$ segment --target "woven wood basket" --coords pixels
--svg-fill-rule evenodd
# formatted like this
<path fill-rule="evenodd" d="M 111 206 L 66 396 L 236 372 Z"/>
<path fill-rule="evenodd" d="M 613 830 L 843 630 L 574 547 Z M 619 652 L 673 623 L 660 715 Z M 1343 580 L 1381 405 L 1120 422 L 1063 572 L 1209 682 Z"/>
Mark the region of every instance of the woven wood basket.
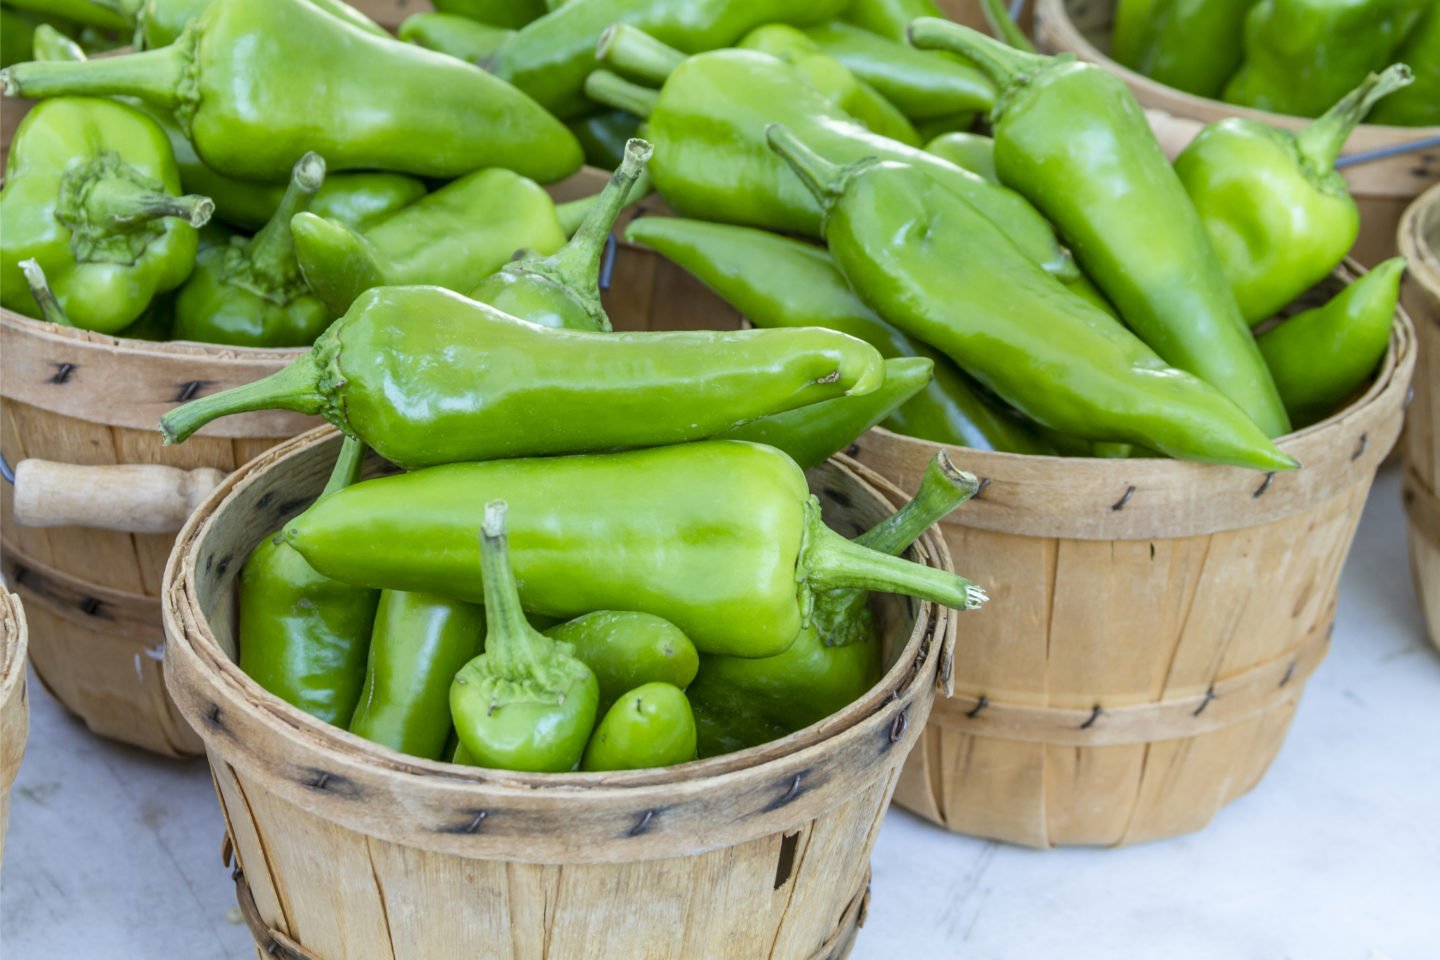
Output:
<path fill-rule="evenodd" d="M 1414 401 L 1410 407 L 1402 445 L 1407 467 L 1403 493 L 1408 519 L 1408 539 L 1415 585 L 1432 643 L 1440 647 L 1440 501 L 1435 492 L 1440 479 L 1440 382 L 1440 185 L 1431 189 L 1413 204 L 1402 220 L 1399 232 L 1399 246 L 1409 265 L 1402 292 L 1403 304 L 1415 321 L 1417 352 Z"/>
<path fill-rule="evenodd" d="M 949 610 L 894 597 L 876 597 L 889 668 L 878 686 L 842 712 L 780 741 L 731 755 L 660 770 L 605 774 L 528 775 L 458 767 L 404 756 L 324 724 L 265 693 L 235 663 L 233 583 L 250 548 L 320 492 L 339 445 L 328 428 L 290 441 L 233 473 L 182 530 L 166 578 L 166 677 L 178 705 L 204 738 L 237 861 L 237 893 L 263 955 L 334 960 L 427 960 L 450 957 L 832 958 L 846 955 L 867 904 L 869 854 L 905 756 L 919 737 L 955 632 Z M 832 527 L 850 536 L 891 512 L 900 492 L 862 467 L 836 460 L 810 473 Z M 916 545 L 914 559 L 948 569 L 949 555 L 933 532 Z"/>
<path fill-rule="evenodd" d="M 992 604 L 965 618 L 954 670 L 956 696 L 938 703 L 897 789 L 896 803 L 954 831 L 1032 846 L 1128 844 L 1198 830 L 1224 805 L 1256 785 L 1280 747 L 1305 681 L 1327 651 L 1339 577 L 1377 467 L 1396 439 L 1415 358 L 1412 327 L 1402 310 L 1383 367 L 1363 397 L 1338 416 L 1282 439 L 1279 446 L 1305 464 L 1300 471 L 1271 474 L 1168 460 L 1090 460 L 951 451 L 985 482 L 980 496 L 940 525 L 952 553 L 983 569 Z M 904 488 L 913 484 L 936 445 L 876 429 L 860 439 L 855 456 Z"/>
<path fill-rule="evenodd" d="M 1041 47 L 1052 52 L 1068 52 L 1122 76 L 1148 114 L 1164 149 L 1172 158 L 1186 146 L 1205 124 L 1230 116 L 1246 117 L 1293 130 L 1308 125 L 1309 120 L 1246 108 L 1184 93 L 1124 68 L 1101 52 L 1108 51 L 1115 6 L 1114 0 L 1036 0 L 1035 33 Z M 1396 254 L 1396 227 L 1407 205 L 1430 185 L 1440 181 L 1440 146 L 1421 151 L 1404 153 L 1347 168 L 1345 173 L 1361 214 L 1361 230 L 1351 256 L 1369 267 Z M 1367 152 L 1440 136 L 1440 126 L 1405 127 L 1364 124 L 1357 128 L 1346 145 L 1346 153 Z"/>
<path fill-rule="evenodd" d="M 26 676 L 26 658 L 27 630 L 25 614 L 19 598 L 0 586 L 0 864 L 3 864 L 4 839 L 8 822 L 9 795 L 23 757 L 29 726 L 29 715 Z"/>

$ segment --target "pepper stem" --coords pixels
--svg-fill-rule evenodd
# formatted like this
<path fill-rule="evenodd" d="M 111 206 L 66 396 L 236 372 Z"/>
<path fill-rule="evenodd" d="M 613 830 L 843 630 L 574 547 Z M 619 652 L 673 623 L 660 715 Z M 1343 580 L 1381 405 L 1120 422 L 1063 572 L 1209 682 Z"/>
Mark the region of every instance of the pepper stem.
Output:
<path fill-rule="evenodd" d="M 978 479 L 972 474 L 957 468 L 950 459 L 943 448 L 928 465 L 914 497 L 899 510 L 854 540 L 858 544 L 889 555 L 899 555 L 933 525 L 975 496 L 980 486 Z"/>
<path fill-rule="evenodd" d="M 665 44 L 637 27 L 624 23 L 616 23 L 607 28 L 601 36 L 596 49 L 595 58 L 622 75 L 631 77 L 649 85 L 661 86 L 669 76 L 687 57 L 684 53 Z"/>
<path fill-rule="evenodd" d="M 214 203 L 210 198 L 196 195 L 174 196 L 162 191 L 152 190 L 125 177 L 107 176 L 96 181 L 85 195 L 84 207 L 91 223 L 118 230 L 132 229 L 155 219 L 174 217 L 186 220 L 193 227 L 200 228 L 209 221 L 214 211 Z"/>
<path fill-rule="evenodd" d="M 1005 0 L 981 0 L 982 10 L 988 24 L 998 37 L 1012 48 L 1029 53 L 1037 53 L 1036 48 L 1011 16 Z"/>
<path fill-rule="evenodd" d="M 63 326 L 74 326 L 59 303 L 45 276 L 43 269 L 35 259 L 31 258 L 19 263 L 33 297 L 39 308 L 42 319 Z"/>
<path fill-rule="evenodd" d="M 911 21 L 907 28 L 907 37 L 912 45 L 920 49 L 939 49 L 961 54 L 975 63 L 1002 91 L 1012 86 L 1023 76 L 1047 65 L 1052 58 L 1016 49 L 975 30 L 936 17 L 922 17 Z"/>
<path fill-rule="evenodd" d="M 229 415 L 260 410 L 283 409 L 311 415 L 324 412 L 325 398 L 321 391 L 322 370 L 314 355 L 306 354 L 279 371 L 257 381 L 191 401 L 165 414 L 161 419 L 160 428 L 166 445 L 182 442 L 211 421 Z"/>
<path fill-rule="evenodd" d="M 1415 78 L 1408 65 L 1396 63 L 1378 74 L 1372 73 L 1358 87 L 1347 94 L 1328 111 L 1295 136 L 1303 160 L 1318 175 L 1333 170 L 1346 142 L 1355 128 L 1380 99 L 1412 83 Z"/>
<path fill-rule="evenodd" d="M 366 444 L 357 437 L 345 435 L 331 475 L 321 495 L 323 496 L 352 485 L 358 481 L 365 460 Z"/>
<path fill-rule="evenodd" d="M 605 70 L 595 70 L 587 76 L 584 85 L 585 95 L 598 103 L 648 119 L 656 108 L 660 96 L 659 91 L 631 82 L 612 72 Z"/>
<path fill-rule="evenodd" d="M 556 213 L 563 232 L 569 237 L 573 236 L 601 199 L 601 192 L 556 205 Z M 622 210 L 627 209 L 649 196 L 654 190 L 653 182 L 648 172 L 643 173 L 633 183 L 622 205 Z"/>
<path fill-rule="evenodd" d="M 821 205 L 826 208 L 837 199 L 843 191 L 846 168 L 822 158 L 782 124 L 773 123 L 766 126 L 765 133 L 770 149 L 783 158 Z"/>
<path fill-rule="evenodd" d="M 15 64 L 0 71 L 0 83 L 6 96 L 40 98 L 67 95 L 132 95 L 152 103 L 173 109 L 182 103 L 181 91 L 189 59 L 188 46 L 177 40 L 175 44 L 151 51 L 80 61 L 30 62 Z"/>
<path fill-rule="evenodd" d="M 325 160 L 317 153 L 307 152 L 294 164 L 290 181 L 275 213 L 269 221 L 252 239 L 248 253 L 255 273 L 276 285 L 284 285 L 301 277 L 296 255 L 296 249 L 290 223 L 295 215 L 308 209 L 312 199 L 323 185 L 326 172 Z"/>
<path fill-rule="evenodd" d="M 553 640 L 543 637 L 530 626 L 524 612 L 508 550 L 507 516 L 508 506 L 505 500 L 494 500 L 485 505 L 480 541 L 487 631 L 484 655 L 504 673 L 511 673 L 517 667 L 532 676 L 544 667 L 545 654 L 554 644 Z"/>

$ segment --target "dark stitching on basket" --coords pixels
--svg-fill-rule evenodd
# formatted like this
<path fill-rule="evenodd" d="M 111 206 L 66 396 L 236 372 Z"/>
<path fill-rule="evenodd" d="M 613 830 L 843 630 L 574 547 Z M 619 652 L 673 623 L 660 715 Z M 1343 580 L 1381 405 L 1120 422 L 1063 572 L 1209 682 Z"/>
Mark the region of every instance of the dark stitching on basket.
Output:
<path fill-rule="evenodd" d="M 853 458 L 859 455 L 861 451 L 860 443 L 851 443 L 844 452 L 848 456 Z"/>
<path fill-rule="evenodd" d="M 184 403 L 194 398 L 204 388 L 211 385 L 211 381 L 196 380 L 181 384 L 179 389 L 173 401 L 175 403 Z"/>
<path fill-rule="evenodd" d="M 1368 448 L 1368 432 L 1361 435 L 1357 449 L 1352 455 L 1350 459 L 1353 462 L 1361 457 L 1365 453 Z"/>
<path fill-rule="evenodd" d="M 310 500 L 306 498 L 297 498 L 287 502 L 277 509 L 277 513 L 281 515 L 289 515 L 297 513 L 310 504 Z"/>
<path fill-rule="evenodd" d="M 62 385 L 67 382 L 72 372 L 77 369 L 77 365 L 67 362 L 53 364 L 56 368 L 56 372 L 47 382 L 51 384 Z"/>
<path fill-rule="evenodd" d="M 801 783 L 804 773 L 796 774 L 786 791 L 780 798 L 764 807 L 761 812 L 772 812 L 794 801 L 801 793 Z"/>
<path fill-rule="evenodd" d="M 1210 703 L 1217 698 L 1213 685 L 1206 690 L 1204 698 L 1199 706 L 1192 714 L 1193 717 L 1197 717 L 1206 710 Z"/>
<path fill-rule="evenodd" d="M 892 722 L 889 734 L 889 741 L 893 744 L 902 739 L 908 727 L 908 706 L 898 714 Z"/>
<path fill-rule="evenodd" d="M 1111 510 L 1117 512 L 1122 510 L 1130 500 L 1137 489 L 1132 485 L 1128 485 L 1124 494 L 1116 503 L 1111 506 Z"/>
<path fill-rule="evenodd" d="M 1275 472 L 1268 472 L 1262 484 L 1252 493 L 1252 498 L 1257 499 L 1268 491 L 1275 477 Z"/>
<path fill-rule="evenodd" d="M 256 503 L 256 509 L 262 509 L 268 507 L 275 497 L 275 492 L 271 491 L 263 495 Z"/>
<path fill-rule="evenodd" d="M 971 500 L 980 500 L 991 482 L 990 477 L 980 478 L 975 494 L 972 496 Z"/>
<path fill-rule="evenodd" d="M 317 777 L 307 784 L 310 788 L 318 790 L 324 790 L 334 777 L 328 772 L 321 771 Z"/>
<path fill-rule="evenodd" d="M 626 835 L 633 838 L 640 836 L 649 832 L 651 823 L 655 817 L 657 811 L 648 809 Z"/>
<path fill-rule="evenodd" d="M 223 729 L 223 724 L 220 719 L 221 715 L 221 707 L 217 704 L 212 704 L 208 711 L 202 716 L 208 725 L 217 729 Z"/>
<path fill-rule="evenodd" d="M 462 824 L 452 826 L 442 827 L 439 832 L 456 835 L 473 835 L 478 833 L 483 823 L 489 815 L 486 810 L 475 810 L 471 819 Z"/>
<path fill-rule="evenodd" d="M 1288 665 L 1285 673 L 1279 682 L 1278 687 L 1282 688 L 1288 684 L 1293 677 L 1297 667 L 1297 660 L 1292 660 Z"/>
<path fill-rule="evenodd" d="M 84 597 L 77 606 L 81 612 L 88 616 L 98 616 L 103 602 L 93 597 Z"/>
<path fill-rule="evenodd" d="M 1094 726 L 1103 712 L 1101 705 L 1097 704 L 1093 708 L 1091 714 L 1087 720 L 1079 726 L 1079 730 L 1087 730 Z"/>
<path fill-rule="evenodd" d="M 825 492 L 828 498 L 832 500 L 838 505 L 845 508 L 850 508 L 854 503 L 848 495 L 838 490 L 827 488 Z"/>
<path fill-rule="evenodd" d="M 980 713 L 988 707 L 990 702 L 986 696 L 982 695 L 977 702 L 973 709 L 967 712 L 965 716 L 970 719 L 974 719 L 978 717 Z"/>
<path fill-rule="evenodd" d="M 16 564 L 14 568 L 13 580 L 17 585 L 24 584 L 30 575 L 31 572 L 29 568 L 20 564 Z"/>

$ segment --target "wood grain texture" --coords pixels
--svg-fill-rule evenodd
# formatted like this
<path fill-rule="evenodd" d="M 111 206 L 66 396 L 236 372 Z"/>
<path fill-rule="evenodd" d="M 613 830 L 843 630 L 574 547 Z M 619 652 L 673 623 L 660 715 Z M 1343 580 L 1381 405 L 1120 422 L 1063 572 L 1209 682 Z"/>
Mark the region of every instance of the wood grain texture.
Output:
<path fill-rule="evenodd" d="M 1035 33 L 1039 46 L 1048 52 L 1071 52 L 1082 60 L 1098 64 L 1122 78 L 1148 113 L 1167 155 L 1174 157 L 1193 139 L 1203 125 L 1231 116 L 1258 120 L 1277 127 L 1294 130 L 1309 124 L 1312 120 L 1265 112 L 1188 94 L 1163 85 L 1118 64 L 1101 51 L 1108 51 L 1115 6 L 1114 0 L 1036 0 Z M 1396 228 L 1409 202 L 1440 180 L 1440 148 L 1433 147 L 1347 168 L 1344 173 L 1361 212 L 1361 232 L 1350 255 L 1369 267 L 1396 254 Z M 1358 153 L 1440 136 L 1440 126 L 1408 127 L 1361 124 L 1346 143 L 1345 153 Z"/>
<path fill-rule="evenodd" d="M 338 448 L 338 434 L 326 428 L 282 444 L 231 475 L 187 523 L 166 573 L 166 677 L 178 705 L 204 739 L 235 851 L 263 922 L 319 958 L 416 960 L 441 956 L 687 958 L 827 958 L 844 956 L 861 917 L 870 853 L 906 753 L 918 741 L 934 698 L 941 664 L 954 642 L 954 614 L 927 603 L 877 595 L 874 607 L 885 638 L 886 673 L 877 686 L 845 710 L 787 738 L 734 754 L 658 770 L 538 775 L 453 766 L 404 756 L 323 723 L 266 694 L 237 667 L 233 625 L 234 579 L 246 553 L 275 525 L 297 512 L 321 489 Z M 851 535 L 891 512 L 904 494 L 865 468 L 838 458 L 810 472 L 830 526 Z M 913 548 L 912 559 L 948 569 L 950 554 L 932 531 Z M 464 891 L 466 909 L 455 909 L 455 891 Z"/>
<path fill-rule="evenodd" d="M 1411 325 L 1401 310 L 1383 367 L 1362 399 L 1333 418 L 1278 442 L 1306 464 L 1294 476 L 1270 480 L 1251 472 L 1165 460 L 1127 461 L 1024 457 L 947 448 L 954 463 L 990 481 L 980 496 L 940 525 L 952 553 L 989 592 L 991 604 L 964 617 L 954 663 L 955 697 L 936 703 L 927 731 L 902 772 L 895 802 L 950 830 L 1037 847 L 1133 843 L 1198 830 L 1224 805 L 1255 785 L 1278 751 L 1306 680 L 1327 649 L 1338 583 L 1375 471 L 1397 437 L 1415 358 Z M 917 467 L 934 455 L 937 446 L 876 429 L 859 440 L 857 458 L 905 487 L 914 485 Z"/>
<path fill-rule="evenodd" d="M 10 792 L 24 754 L 29 726 L 28 695 L 26 677 L 27 619 L 19 597 L 10 593 L 0 583 L 0 865 L 3 865 L 4 839 L 7 827 Z"/>

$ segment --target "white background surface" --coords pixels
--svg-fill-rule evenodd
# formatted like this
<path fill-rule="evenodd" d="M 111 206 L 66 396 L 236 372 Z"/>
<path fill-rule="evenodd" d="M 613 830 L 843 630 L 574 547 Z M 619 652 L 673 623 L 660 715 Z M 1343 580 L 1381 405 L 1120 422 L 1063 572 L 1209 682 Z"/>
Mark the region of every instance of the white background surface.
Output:
<path fill-rule="evenodd" d="M 872 909 L 853 956 L 858 960 L 973 958 L 977 960 L 1160 960 L 1437 960 L 1440 956 L 1440 656 L 1426 644 L 1410 585 L 1396 472 L 1378 481 L 1345 572 L 1332 651 L 1310 683 L 1281 756 L 1257 789 L 1228 808 L 1201 834 L 1127 849 L 1037 852 L 948 835 L 896 810 L 888 815 L 874 855 Z M 223 827 L 204 763 L 176 764 L 92 737 L 32 683 L 32 732 L 15 790 L 0 895 L 0 949 L 5 960 L 248 960 L 254 956 L 219 854 Z"/>

